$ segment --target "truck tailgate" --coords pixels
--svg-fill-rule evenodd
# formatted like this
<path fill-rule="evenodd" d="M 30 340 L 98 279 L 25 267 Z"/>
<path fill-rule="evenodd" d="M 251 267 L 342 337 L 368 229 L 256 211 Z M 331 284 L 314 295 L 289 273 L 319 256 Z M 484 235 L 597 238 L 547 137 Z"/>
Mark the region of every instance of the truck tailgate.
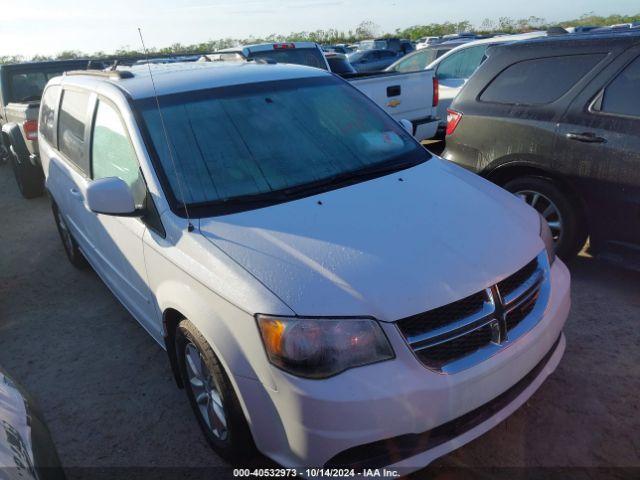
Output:
<path fill-rule="evenodd" d="M 422 70 L 421 71 L 405 73 L 385 72 L 378 74 L 357 76 L 350 78 L 346 78 L 349 82 L 373 100 L 396 120 L 407 119 L 414 125 L 414 134 L 419 141 L 435 136 L 438 123 L 436 116 L 437 109 L 433 105 L 433 84 L 434 70 Z"/>

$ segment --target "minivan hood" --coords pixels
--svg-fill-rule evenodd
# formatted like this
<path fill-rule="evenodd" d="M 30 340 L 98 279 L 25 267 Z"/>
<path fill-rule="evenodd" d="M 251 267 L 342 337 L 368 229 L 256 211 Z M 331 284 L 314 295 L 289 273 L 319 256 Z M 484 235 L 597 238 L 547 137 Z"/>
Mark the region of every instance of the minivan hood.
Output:
<path fill-rule="evenodd" d="M 313 196 L 261 209 L 200 220 L 200 230 L 203 235 L 254 276 L 300 316 L 371 316 L 384 321 L 392 321 L 447 304 L 481 290 L 513 273 L 533 259 L 545 246 L 539 236 L 539 219 L 535 211 L 507 192 L 475 175 L 436 157 L 428 162 L 394 174 Z"/>

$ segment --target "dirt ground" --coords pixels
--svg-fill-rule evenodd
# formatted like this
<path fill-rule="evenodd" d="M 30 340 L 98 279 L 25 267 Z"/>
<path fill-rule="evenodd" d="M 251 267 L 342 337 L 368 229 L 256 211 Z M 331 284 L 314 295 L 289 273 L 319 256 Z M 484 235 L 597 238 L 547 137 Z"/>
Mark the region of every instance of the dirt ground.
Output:
<path fill-rule="evenodd" d="M 52 219 L 48 198 L 27 201 L 19 197 L 9 166 L 1 166 L 0 177 L 0 365 L 33 394 L 44 412 L 62 461 L 72 478 L 96 478 L 99 471 L 85 468 L 126 467 L 173 467 L 171 475 L 183 479 L 191 467 L 211 468 L 224 465 L 204 441 L 183 392 L 175 387 L 164 352 L 124 309 L 91 270 L 79 272 L 66 259 Z M 467 466 L 474 472 L 491 467 L 640 467 L 640 273 L 623 270 L 583 256 L 571 264 L 573 307 L 566 327 L 567 351 L 561 365 L 524 407 L 495 429 L 417 474 L 423 478 L 443 466 Z M 134 478 L 133 471 L 108 469 L 111 477 Z"/>

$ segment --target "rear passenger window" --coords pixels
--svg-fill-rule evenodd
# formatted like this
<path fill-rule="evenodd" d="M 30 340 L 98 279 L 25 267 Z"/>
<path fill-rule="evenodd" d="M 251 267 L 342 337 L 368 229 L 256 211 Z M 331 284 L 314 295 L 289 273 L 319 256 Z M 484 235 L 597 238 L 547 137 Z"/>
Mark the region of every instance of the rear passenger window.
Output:
<path fill-rule="evenodd" d="M 58 140 L 59 150 L 74 164 L 85 174 L 89 175 L 89 164 L 85 147 L 85 133 L 87 113 L 89 101 L 89 94 L 85 92 L 81 92 L 73 90 L 64 90 L 59 114 L 58 135 Z"/>
<path fill-rule="evenodd" d="M 136 154 L 125 127 L 118 112 L 108 103 L 100 100 L 94 122 L 91 151 L 93 179 L 112 177 L 118 177 L 125 181 L 131 189 L 138 207 L 142 206 L 146 193 L 146 187 L 141 176 Z"/>
<path fill-rule="evenodd" d="M 640 88 L 640 57 L 638 57 L 621 72 L 605 90 L 604 95 L 602 100 L 601 111 L 609 113 L 640 117 L 640 95 L 638 95 Z"/>
<path fill-rule="evenodd" d="M 52 86 L 47 88 L 43 95 L 39 123 L 40 133 L 45 140 L 51 145 L 55 146 L 55 114 L 58 104 L 60 90 L 60 86 Z"/>
<path fill-rule="evenodd" d="M 605 56 L 602 54 L 591 54 L 587 55 L 577 55 L 542 58 L 524 61 L 512 65 L 500 73 L 489 85 L 480 96 L 480 101 L 510 104 L 535 105 L 550 103 L 558 99 L 563 95 L 579 80 L 590 71 Z"/>

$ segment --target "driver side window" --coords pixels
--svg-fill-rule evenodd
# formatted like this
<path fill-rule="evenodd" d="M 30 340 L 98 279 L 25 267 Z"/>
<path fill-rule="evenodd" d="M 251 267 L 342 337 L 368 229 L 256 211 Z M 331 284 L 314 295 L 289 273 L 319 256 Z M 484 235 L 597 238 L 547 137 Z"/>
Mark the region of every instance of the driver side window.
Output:
<path fill-rule="evenodd" d="M 91 148 L 92 174 L 93 179 L 112 177 L 118 177 L 125 181 L 131 189 L 137 207 L 141 207 L 144 203 L 146 192 L 146 187 L 141 174 L 135 151 L 127 133 L 126 128 L 117 110 L 105 101 L 100 100 L 98 106 L 93 127 L 92 144 Z"/>

